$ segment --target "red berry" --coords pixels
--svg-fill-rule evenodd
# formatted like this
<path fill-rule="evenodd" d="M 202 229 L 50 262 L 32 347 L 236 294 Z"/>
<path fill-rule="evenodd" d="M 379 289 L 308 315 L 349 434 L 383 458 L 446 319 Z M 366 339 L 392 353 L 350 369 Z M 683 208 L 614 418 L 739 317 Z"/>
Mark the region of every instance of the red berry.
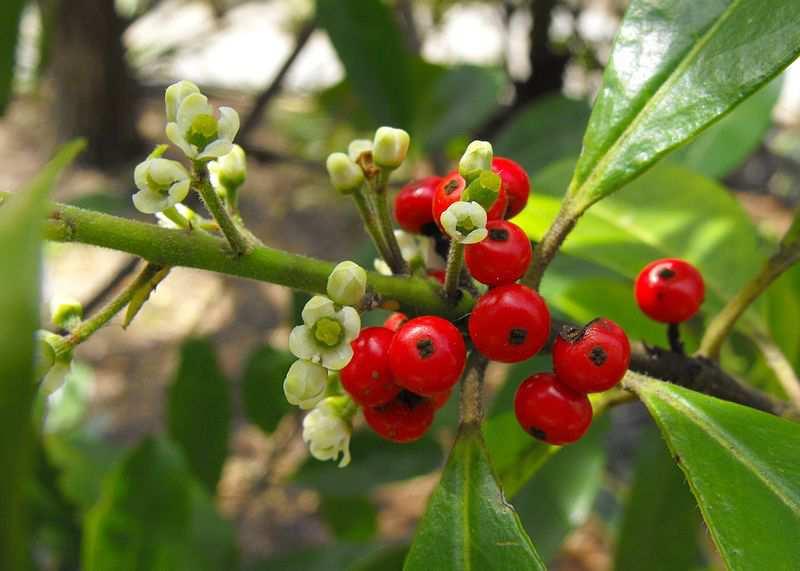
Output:
<path fill-rule="evenodd" d="M 492 170 L 499 175 L 501 179 L 506 192 L 508 205 L 505 217 L 507 219 L 514 217 L 524 209 L 527 203 L 530 191 L 530 184 L 528 176 L 524 169 L 516 162 L 508 158 L 500 157 L 495 157 L 492 162 Z"/>
<path fill-rule="evenodd" d="M 635 296 L 640 309 L 653 320 L 673 324 L 684 322 L 696 314 L 704 299 L 705 289 L 703 279 L 699 271 L 688 262 L 678 259 L 662 259 L 650 263 L 641 271 L 635 282 Z"/>
<path fill-rule="evenodd" d="M 523 381 L 515 394 L 515 413 L 518 421 L 524 430 L 539 439 L 551 444 L 560 445 L 576 441 L 585 433 L 591 423 L 593 411 L 589 399 L 585 394 L 579 393 L 560 383 L 553 373 L 541 373 L 532 376 Z"/>
<path fill-rule="evenodd" d="M 445 281 L 446 276 L 446 272 L 444 270 L 432 269 L 427 270 L 427 275 L 433 278 L 437 281 L 443 286 Z"/>
<path fill-rule="evenodd" d="M 465 363 L 466 357 L 465 345 L 461 334 L 456 327 L 444 319 L 434 316 L 425 316 L 412 319 L 401 327 L 395 335 L 389 350 L 389 361 L 396 383 L 418 395 L 431 396 L 450 389 L 457 382 Z"/>
<path fill-rule="evenodd" d="M 552 352 L 554 371 L 560 381 L 574 390 L 583 393 L 600 392 L 610 389 L 622 379 L 628 367 L 630 359 L 630 344 L 624 330 L 611 320 L 600 318 L 588 323 L 584 328 L 572 327 L 564 327 L 555 341 Z"/>
<path fill-rule="evenodd" d="M 394 334 L 391 330 L 383 327 L 369 327 L 362 330 L 357 337 L 351 344 L 353 351 L 353 356 L 349 363 L 342 369 L 340 375 L 342 385 L 355 401 L 363 406 L 375 406 L 387 403 L 397 396 L 402 388 L 395 383 L 389 366 L 388 353 Z"/>
<path fill-rule="evenodd" d="M 406 314 L 399 312 L 395 312 L 390 315 L 384 322 L 383 327 L 395 332 L 404 324 L 409 320 L 408 316 Z"/>
<path fill-rule="evenodd" d="M 432 208 L 433 199 L 436 186 L 442 177 L 431 176 L 410 183 L 402 188 L 395 198 L 395 216 L 400 227 L 407 232 L 430 235 L 435 229 Z"/>
<path fill-rule="evenodd" d="M 435 409 L 431 400 L 427 399 L 403 390 L 398 396 L 388 403 L 377 407 L 367 407 L 363 409 L 366 422 L 379 435 L 391 441 L 405 443 L 419 439 L 428 429 L 433 421 Z"/>
<path fill-rule="evenodd" d="M 441 216 L 445 210 L 454 203 L 461 200 L 461 196 L 466 186 L 465 181 L 457 171 L 454 171 L 449 174 L 440 180 L 436 187 L 432 205 L 432 215 L 435 222 L 441 231 L 445 232 L 440 221 Z M 506 210 L 507 204 L 507 199 L 505 189 L 501 183 L 498 195 L 491 207 L 487 212 L 487 220 L 493 220 L 502 219 Z"/>
<path fill-rule="evenodd" d="M 452 389 L 441 392 L 435 394 L 430 396 L 429 399 L 434 407 L 435 410 L 439 410 L 446 405 L 452 393 Z"/>
<path fill-rule="evenodd" d="M 513 283 L 523 276 L 529 265 L 532 257 L 532 249 L 530 241 L 525 233 L 519 226 L 504 220 L 494 220 L 487 223 L 488 235 L 482 242 L 465 246 L 465 260 L 468 270 L 475 279 L 484 284 L 494 286 Z"/>
<path fill-rule="evenodd" d="M 484 355 L 492 360 L 511 363 L 528 359 L 540 351 L 548 339 L 550 326 L 550 314 L 545 302 L 534 290 L 520 284 L 509 284 L 492 289 L 479 298 L 470 316 L 468 327 L 470 336 L 476 348 Z"/>

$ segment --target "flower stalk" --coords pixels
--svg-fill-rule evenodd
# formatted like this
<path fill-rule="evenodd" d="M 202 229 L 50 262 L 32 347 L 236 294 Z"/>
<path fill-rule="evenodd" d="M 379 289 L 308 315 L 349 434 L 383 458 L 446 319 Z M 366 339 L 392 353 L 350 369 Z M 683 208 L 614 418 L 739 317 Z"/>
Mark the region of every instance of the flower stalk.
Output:
<path fill-rule="evenodd" d="M 204 163 L 197 161 L 193 163 L 192 176 L 192 188 L 199 193 L 207 209 L 216 221 L 234 253 L 238 257 L 248 254 L 252 248 L 251 244 L 240 230 L 219 198 L 210 181 Z"/>

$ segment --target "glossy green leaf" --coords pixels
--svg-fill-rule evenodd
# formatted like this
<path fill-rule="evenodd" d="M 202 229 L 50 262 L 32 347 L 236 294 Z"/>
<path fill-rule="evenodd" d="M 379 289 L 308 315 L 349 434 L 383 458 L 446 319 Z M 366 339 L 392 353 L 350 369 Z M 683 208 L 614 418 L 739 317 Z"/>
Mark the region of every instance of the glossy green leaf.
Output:
<path fill-rule="evenodd" d="M 168 390 L 167 421 L 169 433 L 182 451 L 192 472 L 206 487 L 209 493 L 213 495 L 227 455 L 231 424 L 231 408 L 228 384 L 217 363 L 213 346 L 208 340 L 194 339 L 186 342 L 182 347 L 179 367 L 173 381 Z"/>
<path fill-rule="evenodd" d="M 757 230 L 738 202 L 719 184 L 680 166 L 663 164 L 630 183 L 625 190 L 598 203 L 584 215 L 562 246 L 564 253 L 608 268 L 632 280 L 644 265 L 657 258 L 680 257 L 689 260 L 702 271 L 706 285 L 706 299 L 702 311 L 713 314 L 751 278 L 753 269 L 760 266 L 767 252 L 759 240 Z M 548 167 L 537 179 L 538 191 L 532 195 L 527 208 L 514 220 L 534 239 L 540 239 L 556 215 L 571 169 L 570 160 Z M 747 314 L 750 323 L 756 323 L 763 331 L 766 326 L 760 309 Z"/>
<path fill-rule="evenodd" d="M 595 420 L 588 433 L 576 443 L 562 448 L 534 475 L 516 495 L 513 502 L 525 529 L 530 536 L 543 560 L 549 562 L 558 552 L 566 536 L 574 529 L 583 525 L 591 514 L 595 499 L 603 484 L 605 463 L 605 438 L 610 424 L 608 418 L 604 416 Z"/>
<path fill-rule="evenodd" d="M 800 3 L 789 0 L 632 0 L 616 39 L 601 89 L 594 106 L 571 188 L 581 204 L 590 204 L 618 189 L 646 169 L 666 152 L 692 137 L 729 111 L 791 63 L 800 52 Z"/>
<path fill-rule="evenodd" d="M 190 481 L 180 455 L 163 441 L 147 438 L 127 455 L 105 483 L 100 501 L 91 511 L 86 519 L 83 553 L 83 564 L 86 571 L 157 569 L 183 569 L 188 555 L 188 545 L 191 517 L 191 504 Z"/>
<path fill-rule="evenodd" d="M 627 498 L 614 559 L 614 571 L 640 571 L 643 561 L 648 561 L 648 571 L 688 571 L 694 568 L 698 561 L 699 511 L 683 474 L 677 466 L 655 427 L 650 427 L 642 436 L 632 485 Z"/>
<path fill-rule="evenodd" d="M 387 6 L 379 0 L 317 0 L 317 19 L 320 25 L 328 34 L 347 74 L 347 79 L 376 123 L 408 128 L 413 121 L 415 96 L 412 65 L 402 37 Z"/>
<path fill-rule="evenodd" d="M 82 147 L 82 143 L 73 143 L 63 148 L 58 154 L 20 194 L 0 202 L 0 265 L 5 275 L 0 281 L 0 467 L 0 551 L 0 569 L 13 569 L 22 568 L 27 557 L 27 546 L 25 542 L 26 522 L 21 503 L 22 497 L 21 487 L 27 479 L 30 470 L 31 430 L 31 415 L 35 392 L 34 367 L 34 333 L 38 325 L 41 236 L 46 198 L 58 175 L 74 158 Z"/>
<path fill-rule="evenodd" d="M 577 156 L 581 149 L 581 142 L 590 113 L 590 108 L 585 102 L 567 98 L 561 95 L 548 95 L 538 99 L 518 112 L 498 134 L 493 144 L 495 154 L 509 157 L 521 163 L 530 175 L 535 194 L 537 187 L 537 176 L 539 170 L 565 157 Z"/>
<path fill-rule="evenodd" d="M 282 418 L 293 408 L 286 400 L 283 390 L 283 381 L 292 363 L 297 359 L 288 352 L 275 349 L 269 346 L 263 346 L 253 351 L 248 358 L 245 365 L 241 385 L 243 403 L 246 418 L 257 426 L 267 434 L 271 434 L 275 429 Z"/>
<path fill-rule="evenodd" d="M 427 436 L 410 444 L 395 444 L 382 439 L 370 431 L 359 431 L 353 435 L 350 445 L 352 460 L 346 469 L 340 468 L 333 462 L 323 462 L 310 458 L 303 464 L 295 476 L 295 480 L 299 483 L 316 489 L 327 496 L 354 496 L 361 495 L 377 486 L 391 482 L 400 481 L 428 473 L 439 467 L 442 458 L 441 449 L 432 438 Z"/>
<path fill-rule="evenodd" d="M 659 381 L 642 379 L 632 382 L 631 386 L 645 403 L 659 426 L 675 459 L 684 472 L 717 548 L 730 569 L 800 569 L 800 424 L 781 419 L 749 408 L 723 401 Z"/>
<path fill-rule="evenodd" d="M 480 430 L 476 427 L 463 427 L 452 450 L 439 484 L 430 498 L 426 512 L 418 527 L 404 567 L 405 571 L 428 570 L 467 570 L 546 569 L 521 524 L 516 512 L 506 501 L 494 475 Z"/>
<path fill-rule="evenodd" d="M 346 497 L 334 496 L 322 496 L 319 511 L 321 516 L 328 525 L 334 536 L 341 540 L 348 541 L 366 541 L 372 538 L 377 530 L 377 509 L 367 497 L 361 496 Z"/>
<path fill-rule="evenodd" d="M 718 122 L 714 124 L 688 144 L 677 149 L 668 155 L 668 160 L 679 163 L 711 178 L 721 179 L 740 165 L 754 151 L 758 148 L 772 123 L 772 111 L 778 99 L 781 86 L 780 78 L 777 78 L 760 89 Z"/>
<path fill-rule="evenodd" d="M 0 6 L 0 115 L 3 114 L 12 95 L 18 39 L 22 14 L 26 4 L 25 0 L 4 0 Z"/>

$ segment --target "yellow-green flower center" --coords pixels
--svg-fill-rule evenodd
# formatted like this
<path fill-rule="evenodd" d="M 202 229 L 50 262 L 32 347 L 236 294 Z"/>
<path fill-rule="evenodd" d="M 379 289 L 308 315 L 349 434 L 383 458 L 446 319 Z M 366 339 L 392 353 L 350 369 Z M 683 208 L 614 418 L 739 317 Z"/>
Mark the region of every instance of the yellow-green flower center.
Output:
<path fill-rule="evenodd" d="M 327 317 L 323 317 L 317 321 L 313 327 L 314 338 L 320 343 L 328 347 L 334 347 L 340 344 L 344 336 L 344 330 L 340 322 L 333 318 Z"/>
<path fill-rule="evenodd" d="M 210 115 L 201 114 L 196 116 L 192 121 L 191 125 L 186 134 L 186 140 L 191 144 L 195 146 L 201 151 L 209 144 L 218 138 L 218 124 L 216 119 Z"/>
<path fill-rule="evenodd" d="M 456 229 L 462 236 L 466 236 L 478 227 L 473 223 L 472 217 L 467 216 L 466 217 L 460 218 L 457 223 Z"/>

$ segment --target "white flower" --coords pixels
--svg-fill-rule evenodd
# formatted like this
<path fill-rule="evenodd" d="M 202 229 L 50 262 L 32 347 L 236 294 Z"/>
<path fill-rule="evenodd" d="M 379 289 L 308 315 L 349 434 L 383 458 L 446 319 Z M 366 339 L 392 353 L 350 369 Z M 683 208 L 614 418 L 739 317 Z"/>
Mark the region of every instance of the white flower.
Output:
<path fill-rule="evenodd" d="M 224 156 L 232 150 L 233 140 L 239 129 L 239 117 L 236 111 L 229 107 L 219 107 L 219 118 L 214 116 L 213 108 L 195 85 L 188 82 L 180 82 L 169 87 L 165 96 L 166 102 L 168 123 L 166 127 L 166 136 L 190 158 L 196 160 L 210 159 Z"/>
<path fill-rule="evenodd" d="M 389 276 L 394 275 L 390 267 L 383 259 L 379 258 L 375 258 L 373 262 L 373 266 L 376 271 L 377 272 L 382 275 Z"/>
<path fill-rule="evenodd" d="M 350 423 L 343 419 L 340 412 L 340 407 L 336 406 L 336 399 L 341 397 L 329 397 L 318 404 L 303 420 L 303 439 L 309 447 L 310 452 L 313 457 L 321 461 L 336 460 L 342 453 L 342 458 L 338 465 L 345 468 L 351 461 L 349 446 L 352 429 Z"/>
<path fill-rule="evenodd" d="M 52 298 L 50 302 L 50 314 L 53 325 L 63 329 L 70 330 L 79 324 L 83 316 L 83 308 L 80 302 L 74 298 L 57 295 Z"/>
<path fill-rule="evenodd" d="M 362 169 L 344 153 L 338 152 L 328 155 L 326 162 L 326 166 L 331 183 L 337 191 L 344 193 L 349 193 L 357 189 L 363 183 L 364 177 Z"/>
<path fill-rule="evenodd" d="M 409 262 L 415 258 L 421 256 L 421 251 L 419 243 L 415 235 L 401 230 L 394 230 L 394 234 L 400 248 L 403 259 Z"/>
<path fill-rule="evenodd" d="M 190 188 L 190 180 L 189 175 L 185 168 L 178 162 L 161 158 L 146 159 L 136 167 L 134 173 L 134 180 L 139 191 L 132 197 L 135 207 L 140 211 L 147 214 L 159 212 L 176 205 L 188 195 Z"/>
<path fill-rule="evenodd" d="M 247 173 L 246 156 L 244 150 L 238 145 L 234 144 L 231 151 L 227 154 L 214 161 L 209 162 L 208 166 L 209 176 L 212 186 L 216 189 L 230 189 L 235 190 L 243 184 L 246 178 Z"/>
<path fill-rule="evenodd" d="M 487 218 L 486 211 L 476 202 L 466 202 L 460 201 L 452 204 L 441 216 L 440 221 L 446 232 L 454 242 L 466 244 L 473 244 L 481 241 L 489 234 L 486 228 Z"/>
<path fill-rule="evenodd" d="M 352 161 L 356 162 L 361 155 L 366 152 L 371 152 L 373 148 L 373 141 L 366 139 L 358 139 L 351 141 L 348 147 L 348 156 Z"/>
<path fill-rule="evenodd" d="M 319 295 L 311 298 L 302 311 L 303 324 L 292 329 L 289 339 L 289 350 L 299 358 L 315 362 L 330 370 L 340 370 L 348 364 L 353 354 L 350 344 L 358 335 L 360 328 L 360 316 L 354 308 L 346 306 L 336 311 L 333 300 Z"/>
<path fill-rule="evenodd" d="M 328 278 L 326 291 L 331 299 L 337 303 L 343 305 L 354 306 L 358 304 L 364 296 L 366 292 L 367 278 L 366 271 L 358 265 L 351 261 L 344 261 L 336 265 Z"/>
<path fill-rule="evenodd" d="M 476 140 L 470 143 L 461 158 L 459 164 L 459 174 L 466 179 L 471 179 L 483 170 L 490 170 L 493 157 L 493 151 L 492 146 L 489 142 Z"/>
<path fill-rule="evenodd" d="M 311 409 L 324 398 L 327 385 L 328 375 L 327 370 L 318 364 L 308 361 L 298 360 L 290 367 L 283 384 L 284 393 L 288 402 L 305 410 Z"/>
<path fill-rule="evenodd" d="M 373 160 L 376 165 L 393 169 L 399 167 L 406 158 L 407 153 L 410 142 L 410 136 L 406 131 L 399 129 L 384 126 L 377 129 L 374 137 L 373 146 Z"/>

